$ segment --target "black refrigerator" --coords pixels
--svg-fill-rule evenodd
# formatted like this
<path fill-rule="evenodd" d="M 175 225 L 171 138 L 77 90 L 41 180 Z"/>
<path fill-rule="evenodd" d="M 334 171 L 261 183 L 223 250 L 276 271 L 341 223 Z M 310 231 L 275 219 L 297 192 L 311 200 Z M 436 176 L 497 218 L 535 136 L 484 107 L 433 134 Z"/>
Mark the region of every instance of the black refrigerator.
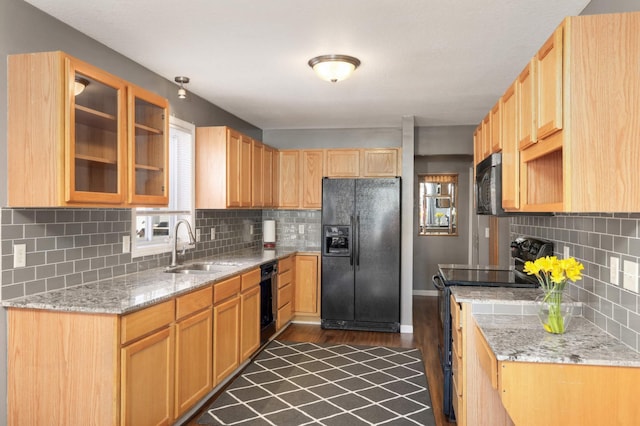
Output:
<path fill-rule="evenodd" d="M 322 328 L 398 332 L 400 328 L 400 207 L 401 182 L 399 178 L 343 179 L 324 178 L 322 190 L 322 229 L 321 324 Z"/>

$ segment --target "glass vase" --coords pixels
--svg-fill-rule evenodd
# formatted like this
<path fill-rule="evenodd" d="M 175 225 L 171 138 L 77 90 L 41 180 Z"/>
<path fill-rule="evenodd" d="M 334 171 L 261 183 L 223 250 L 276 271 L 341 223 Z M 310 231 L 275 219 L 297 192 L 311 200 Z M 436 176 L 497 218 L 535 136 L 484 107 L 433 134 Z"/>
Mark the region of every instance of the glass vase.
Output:
<path fill-rule="evenodd" d="M 550 291 L 536 298 L 539 308 L 538 315 L 544 329 L 548 332 L 554 334 L 561 334 L 565 333 L 573 315 L 574 301 L 563 291 L 554 290 L 556 291 Z"/>

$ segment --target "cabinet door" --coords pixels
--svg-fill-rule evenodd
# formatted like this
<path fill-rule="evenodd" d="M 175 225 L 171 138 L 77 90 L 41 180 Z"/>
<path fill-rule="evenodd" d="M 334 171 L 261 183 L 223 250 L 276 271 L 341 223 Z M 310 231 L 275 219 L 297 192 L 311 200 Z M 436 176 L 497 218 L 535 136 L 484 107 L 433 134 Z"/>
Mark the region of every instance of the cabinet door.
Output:
<path fill-rule="evenodd" d="M 241 189 L 240 178 L 241 170 L 240 172 L 241 164 L 240 160 L 241 156 L 241 137 L 240 133 L 231 129 L 227 129 L 227 142 L 226 157 L 227 175 L 226 177 L 227 207 L 239 207 L 241 204 L 240 193 Z"/>
<path fill-rule="evenodd" d="M 502 207 L 505 209 L 515 210 L 519 208 L 519 153 L 516 128 L 516 106 L 515 81 L 505 93 L 501 99 L 502 123 L 501 135 L 502 143 Z"/>
<path fill-rule="evenodd" d="M 247 359 L 259 348 L 260 344 L 260 286 L 258 285 L 246 291 L 241 294 L 241 325 L 240 330 L 241 334 L 240 345 L 240 363 Z"/>
<path fill-rule="evenodd" d="M 280 151 L 279 156 L 279 196 L 280 200 L 279 205 L 281 207 L 289 207 L 296 208 L 300 206 L 299 177 L 299 163 L 300 153 L 296 150 L 290 151 Z"/>
<path fill-rule="evenodd" d="M 273 190 L 274 186 L 274 158 L 273 160 L 274 153 L 274 149 L 264 144 L 262 167 L 262 175 L 257 179 L 258 185 L 262 185 L 263 199 L 263 207 L 274 207 L 274 194 Z M 254 185 L 256 180 L 254 175 Z"/>
<path fill-rule="evenodd" d="M 536 56 L 537 95 L 537 135 L 539 139 L 543 139 L 554 133 L 562 128 L 563 106 L 562 100 L 563 82 L 563 26 L 559 26 L 555 31 L 553 35 L 549 38 L 538 52 Z"/>
<path fill-rule="evenodd" d="M 502 119 L 500 106 L 502 105 L 499 100 L 492 109 L 490 113 L 491 141 L 491 153 L 495 153 L 501 151 L 502 147 L 502 143 L 501 130 L 502 125 L 501 121 Z"/>
<path fill-rule="evenodd" d="M 173 421 L 174 391 L 174 330 L 171 326 L 122 348 L 121 353 L 121 424 L 134 426 L 143 425 L 168 425 Z"/>
<path fill-rule="evenodd" d="M 239 327 L 240 319 L 240 298 L 236 296 L 233 298 L 214 306 L 213 319 L 213 385 L 215 386 L 223 380 L 239 366 L 239 341 L 240 331 Z"/>
<path fill-rule="evenodd" d="M 322 188 L 323 166 L 323 151 L 319 150 L 304 150 L 302 153 L 302 208 L 318 209 L 322 207 Z"/>
<path fill-rule="evenodd" d="M 125 82 L 86 63 L 67 57 L 65 63 L 66 73 L 65 102 L 66 108 L 65 191 L 65 202 L 119 204 L 125 203 L 124 194 L 126 151 L 126 112 Z M 74 81 L 82 81 L 88 89 L 80 93 L 74 91 Z M 48 161 L 55 161 L 57 153 L 50 151 Z M 25 122 L 25 127 L 32 124 Z"/>
<path fill-rule="evenodd" d="M 212 308 L 210 307 L 204 310 L 176 323 L 175 405 L 176 418 L 180 416 L 209 392 L 213 388 L 212 359 L 213 344 L 212 325 Z"/>
<path fill-rule="evenodd" d="M 535 60 L 531 60 L 518 77 L 516 81 L 517 115 L 517 132 L 518 148 L 521 150 L 537 142 L 536 109 L 536 93 Z"/>
<path fill-rule="evenodd" d="M 482 133 L 481 128 L 481 123 L 474 131 L 473 137 L 474 143 L 474 165 L 477 165 L 482 159 L 482 142 L 481 137 Z M 474 172 L 475 174 L 475 167 Z"/>
<path fill-rule="evenodd" d="M 164 98 L 135 86 L 129 86 L 128 95 L 128 135 L 129 139 L 128 160 L 128 203 L 139 205 L 168 205 L 168 163 L 169 159 L 168 150 L 168 101 Z"/>
<path fill-rule="evenodd" d="M 483 159 L 488 157 L 491 153 L 491 147 L 492 143 L 491 138 L 490 115 L 490 113 L 488 113 L 483 120 L 482 125 L 482 155 Z"/>
<path fill-rule="evenodd" d="M 392 177 L 399 176 L 398 156 L 400 152 L 396 149 L 365 149 L 363 152 L 363 168 L 362 177 Z"/>
<path fill-rule="evenodd" d="M 272 206 L 277 208 L 280 204 L 280 187 L 279 189 L 280 181 L 280 156 L 278 151 L 274 148 L 273 157 L 273 174 L 272 178 L 273 202 Z"/>
<path fill-rule="evenodd" d="M 312 255 L 297 255 L 295 258 L 295 271 L 294 294 L 294 312 L 297 314 L 314 315 L 319 314 L 318 281 L 318 256 Z"/>
<path fill-rule="evenodd" d="M 326 151 L 326 172 L 325 176 L 330 177 L 360 177 L 360 150 L 356 149 L 342 149 L 332 150 L 330 149 Z"/>
<path fill-rule="evenodd" d="M 264 206 L 265 199 L 264 198 L 264 194 L 263 181 L 265 180 L 264 169 L 264 145 L 258 141 L 253 140 L 252 143 L 251 162 L 252 166 L 251 168 L 252 172 L 252 182 L 250 190 L 251 192 L 251 207 L 260 207 Z"/>
<path fill-rule="evenodd" d="M 240 173 L 240 205 L 243 207 L 250 207 L 252 200 L 252 154 L 252 139 L 243 135 L 241 136 L 240 167 L 239 171 Z"/>

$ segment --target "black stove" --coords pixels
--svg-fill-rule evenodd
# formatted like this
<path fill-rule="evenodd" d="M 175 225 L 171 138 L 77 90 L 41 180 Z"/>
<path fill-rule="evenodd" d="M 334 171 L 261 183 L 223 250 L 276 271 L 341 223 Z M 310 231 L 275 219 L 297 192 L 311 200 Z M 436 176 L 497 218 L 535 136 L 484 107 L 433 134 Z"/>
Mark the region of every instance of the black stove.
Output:
<path fill-rule="evenodd" d="M 440 264 L 438 274 L 433 276 L 433 283 L 438 291 L 439 317 L 440 326 L 439 335 L 440 340 L 439 345 L 440 359 L 444 376 L 443 411 L 449 420 L 455 420 L 455 414 L 453 408 L 453 402 L 451 344 L 451 316 L 449 300 L 451 292 L 450 287 L 457 286 L 501 287 L 524 288 L 534 288 L 539 286 L 536 277 L 527 275 L 524 271 L 524 265 L 526 261 L 533 261 L 539 258 L 553 255 L 554 247 L 551 241 L 528 237 L 518 237 L 511 244 L 511 256 L 514 260 L 513 266 L 506 267 L 494 265 L 489 266 L 479 265 Z"/>

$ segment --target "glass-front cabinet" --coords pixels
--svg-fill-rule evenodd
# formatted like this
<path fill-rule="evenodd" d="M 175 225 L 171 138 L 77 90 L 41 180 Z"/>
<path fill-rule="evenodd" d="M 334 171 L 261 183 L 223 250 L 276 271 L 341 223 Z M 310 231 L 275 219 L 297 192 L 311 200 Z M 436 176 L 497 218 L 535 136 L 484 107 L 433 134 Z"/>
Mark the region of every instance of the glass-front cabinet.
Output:
<path fill-rule="evenodd" d="M 12 207 L 91 207 L 166 206 L 168 201 L 168 103 L 166 99 L 138 87 L 118 77 L 60 51 L 11 55 L 8 58 L 8 205 Z"/>
<path fill-rule="evenodd" d="M 166 99 L 137 87 L 130 85 L 128 98 L 129 110 L 129 138 L 131 142 L 129 146 L 129 203 L 145 205 L 166 205 L 168 200 L 168 103 Z"/>
<path fill-rule="evenodd" d="M 66 152 L 65 167 L 66 171 L 65 194 L 65 201 L 84 203 L 107 203 L 120 204 L 124 202 L 124 187 L 125 165 L 126 127 L 125 106 L 126 82 L 99 70 L 87 64 L 67 58 L 66 62 L 67 74 L 66 96 L 68 107 L 67 115 L 69 132 L 66 138 Z"/>

